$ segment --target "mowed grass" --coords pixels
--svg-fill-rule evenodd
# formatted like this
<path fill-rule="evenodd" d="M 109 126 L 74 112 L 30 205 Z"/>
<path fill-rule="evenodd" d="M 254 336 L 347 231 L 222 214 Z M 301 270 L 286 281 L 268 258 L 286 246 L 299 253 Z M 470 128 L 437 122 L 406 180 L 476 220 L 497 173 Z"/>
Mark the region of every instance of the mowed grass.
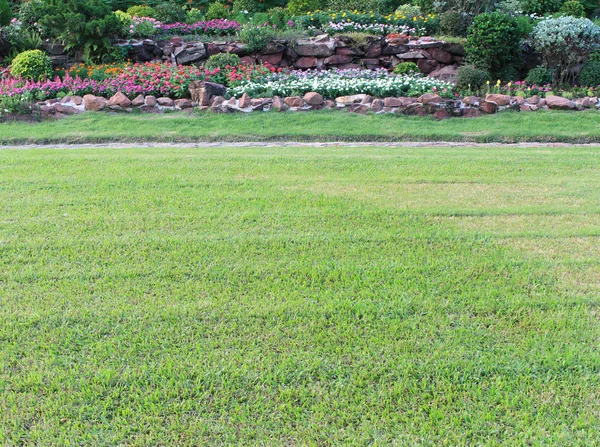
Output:
<path fill-rule="evenodd" d="M 203 445 L 328 446 L 473 446 L 588 446 L 600 444 L 600 286 L 600 148 L 289 148 L 0 150 L 0 444 L 12 446 L 199 446 Z"/>
<path fill-rule="evenodd" d="M 597 111 L 577 112 L 567 111 L 507 112 L 470 119 L 457 118 L 439 121 L 429 117 L 413 117 L 401 115 L 362 115 L 339 111 L 319 111 L 321 112 L 226 114 L 184 112 L 159 115 L 93 112 L 54 121 L 48 120 L 39 123 L 11 122 L 0 123 L 0 144 L 94 143 L 117 142 L 276 141 L 447 141 L 470 142 L 562 142 L 581 143 L 600 142 L 600 119 Z"/>

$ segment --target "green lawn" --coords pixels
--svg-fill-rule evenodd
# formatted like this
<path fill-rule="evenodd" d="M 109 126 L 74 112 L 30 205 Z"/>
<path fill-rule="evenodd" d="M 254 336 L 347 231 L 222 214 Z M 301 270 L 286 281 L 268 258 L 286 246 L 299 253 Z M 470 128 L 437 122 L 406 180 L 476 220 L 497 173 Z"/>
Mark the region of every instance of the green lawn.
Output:
<path fill-rule="evenodd" d="M 360 115 L 341 111 L 333 112 L 318 112 L 229 114 L 199 113 L 178 113 L 158 115 L 146 114 L 130 114 L 88 113 L 60 120 L 37 123 L 9 122 L 0 124 L 0 144 L 37 143 L 100 143 L 118 141 L 143 142 L 246 141 L 434 141 L 511 142 L 529 141 L 585 143 L 600 142 L 600 116 L 597 111 L 577 112 L 542 111 L 538 112 L 505 112 L 473 119 L 453 119 L 438 121 L 430 117 L 411 117 L 400 115 Z"/>
<path fill-rule="evenodd" d="M 389 446 L 591 446 L 600 444 L 600 148 L 287 148 L 0 150 L 0 445 L 17 446 L 258 446 Z"/>

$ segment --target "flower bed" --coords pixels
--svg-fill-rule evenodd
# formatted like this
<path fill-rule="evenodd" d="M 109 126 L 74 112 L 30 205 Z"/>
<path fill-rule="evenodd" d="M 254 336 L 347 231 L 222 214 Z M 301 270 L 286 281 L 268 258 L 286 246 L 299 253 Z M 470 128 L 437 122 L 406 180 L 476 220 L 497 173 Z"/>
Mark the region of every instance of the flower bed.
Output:
<path fill-rule="evenodd" d="M 191 24 L 181 23 L 174 23 L 166 24 L 152 18 L 144 17 L 134 17 L 129 28 L 129 37 L 158 37 L 165 38 L 173 36 L 198 35 L 218 36 L 219 35 L 233 35 L 240 29 L 241 25 L 234 20 L 222 19 L 218 19 L 206 21 L 202 21 Z"/>
<path fill-rule="evenodd" d="M 302 71 L 296 70 L 288 72 L 273 73 L 261 79 L 249 80 L 242 80 L 239 85 L 230 89 L 231 96 L 239 96 L 245 93 L 252 97 L 271 96 L 271 95 L 286 96 L 301 95 L 308 92 L 316 92 L 328 98 L 363 93 L 378 97 L 395 96 L 418 96 L 428 92 L 434 92 L 446 97 L 452 97 L 452 85 L 442 81 L 417 75 L 396 76 L 383 69 L 373 71 L 369 70 L 352 69 L 348 70 L 338 70 L 320 71 L 314 70 Z"/>

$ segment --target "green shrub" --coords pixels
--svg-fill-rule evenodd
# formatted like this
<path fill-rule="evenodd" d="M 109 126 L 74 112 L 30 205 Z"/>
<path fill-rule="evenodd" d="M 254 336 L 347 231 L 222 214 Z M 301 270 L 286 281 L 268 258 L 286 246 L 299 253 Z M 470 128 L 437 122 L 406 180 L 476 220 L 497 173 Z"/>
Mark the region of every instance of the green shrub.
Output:
<path fill-rule="evenodd" d="M 550 83 L 552 79 L 550 71 L 546 68 L 542 66 L 531 69 L 528 73 L 526 79 L 526 83 L 529 85 L 539 85 L 537 86 L 544 85 Z"/>
<path fill-rule="evenodd" d="M 132 23 L 132 16 L 127 13 L 120 10 L 116 10 L 118 11 L 115 11 L 115 14 L 120 21 L 124 28 L 129 28 L 129 27 Z"/>
<path fill-rule="evenodd" d="M 20 77 L 36 81 L 52 76 L 52 66 L 49 57 L 42 50 L 29 50 L 19 54 L 13 59 L 11 67 L 11 75 L 15 77 Z"/>
<path fill-rule="evenodd" d="M 41 0 L 31 0 L 28 2 L 22 3 L 19 9 L 18 17 L 22 24 L 24 28 L 32 29 L 35 27 L 34 23 L 39 23 L 41 16 L 40 8 L 43 6 Z"/>
<path fill-rule="evenodd" d="M 565 16 L 569 16 L 581 18 L 586 15 L 584 6 L 580 2 L 576 0 L 569 0 L 562 5 L 559 10 L 559 14 Z"/>
<path fill-rule="evenodd" d="M 255 13 L 260 11 L 261 9 L 259 2 L 256 0 L 234 0 L 233 5 L 233 12 L 242 12 Z"/>
<path fill-rule="evenodd" d="M 597 87 L 600 83 L 600 62 L 596 61 L 587 61 L 584 65 L 579 74 L 579 85 L 586 87 Z"/>
<path fill-rule="evenodd" d="M 553 85 L 557 87 L 573 80 L 574 69 L 582 58 L 586 56 L 591 52 L 600 49 L 600 28 L 587 19 L 566 16 L 557 18 L 552 18 L 540 21 L 534 28 L 531 37 L 534 47 L 541 53 L 545 66 L 553 68 Z"/>
<path fill-rule="evenodd" d="M 226 18 L 229 16 L 229 12 L 222 2 L 214 2 L 209 4 L 206 14 L 205 19 L 210 20 Z"/>
<path fill-rule="evenodd" d="M 456 77 L 456 88 L 463 91 L 468 90 L 477 91 L 481 89 L 490 78 L 489 72 L 477 68 L 471 65 L 464 65 L 458 69 Z"/>
<path fill-rule="evenodd" d="M 380 13 L 382 14 L 386 12 L 386 6 L 384 0 L 326 0 L 326 8 L 333 11 L 348 11 L 369 12 Z"/>
<path fill-rule="evenodd" d="M 466 23 L 465 16 L 460 12 L 450 11 L 439 14 L 440 32 L 445 35 L 459 37 L 466 35 Z"/>
<path fill-rule="evenodd" d="M 291 16 L 298 16 L 306 14 L 308 12 L 317 10 L 323 8 L 323 2 L 320 0 L 290 0 L 287 5 L 287 8 Z"/>
<path fill-rule="evenodd" d="M 113 48 L 113 39 L 122 32 L 122 25 L 120 20 L 112 11 L 110 7 L 101 0 L 46 0 L 40 10 L 41 14 L 40 24 L 47 29 L 51 38 L 60 38 L 68 51 L 82 52 L 84 60 L 99 60 L 104 56 L 111 53 Z"/>
<path fill-rule="evenodd" d="M 396 10 L 396 12 L 403 15 L 407 17 L 417 17 L 423 15 L 423 13 L 420 7 L 412 4 L 407 4 L 399 6 Z"/>
<path fill-rule="evenodd" d="M 216 67 L 222 70 L 229 66 L 233 67 L 242 64 L 239 56 L 235 54 L 231 53 L 218 53 L 220 54 L 215 54 L 209 57 L 207 61 L 205 62 L 204 67 L 209 70 L 214 70 Z"/>
<path fill-rule="evenodd" d="M 564 0 L 522 0 L 523 13 L 530 14 L 543 15 L 556 12 L 560 9 Z"/>
<path fill-rule="evenodd" d="M 13 16 L 13 13 L 7 0 L 0 0 L 0 26 L 8 26 L 10 23 Z"/>
<path fill-rule="evenodd" d="M 414 0 L 412 3 L 419 8 L 422 12 L 426 14 L 434 12 L 434 0 Z"/>
<path fill-rule="evenodd" d="M 258 26 L 247 24 L 239 32 L 239 37 L 246 45 L 246 50 L 250 52 L 257 52 L 261 50 L 276 37 L 276 32 L 272 27 Z"/>
<path fill-rule="evenodd" d="M 491 76 L 498 77 L 509 68 L 514 68 L 520 65 L 522 57 L 519 47 L 520 41 L 519 31 L 515 19 L 506 15 L 498 13 L 485 13 L 476 17 L 468 30 L 465 48 L 469 63 L 480 69 L 489 71 Z"/>
<path fill-rule="evenodd" d="M 250 21 L 251 24 L 258 26 L 264 26 L 264 25 L 269 23 L 269 16 L 265 13 L 255 13 Z"/>
<path fill-rule="evenodd" d="M 193 24 L 203 20 L 204 19 L 204 15 L 200 9 L 195 8 L 191 8 L 186 14 L 186 23 L 191 24 Z"/>
<path fill-rule="evenodd" d="M 522 0 L 502 0 L 496 4 L 496 8 L 495 11 L 504 14 L 514 17 L 519 17 L 522 13 Z"/>
<path fill-rule="evenodd" d="M 415 63 L 409 62 L 404 62 L 397 64 L 393 71 L 394 74 L 400 75 L 404 75 L 412 73 L 419 73 L 421 72 L 417 65 Z"/>
<path fill-rule="evenodd" d="M 156 10 L 148 5 L 136 5 L 128 8 L 126 12 L 132 17 L 149 17 L 156 18 Z"/>
<path fill-rule="evenodd" d="M 187 15 L 186 10 L 182 7 L 174 3 L 159 3 L 155 8 L 156 13 L 155 18 L 160 21 L 164 23 L 181 23 L 185 22 Z"/>
<path fill-rule="evenodd" d="M 277 7 L 276 8 L 272 8 L 267 11 L 267 14 L 269 18 L 269 23 L 276 26 L 280 30 L 287 28 L 287 23 L 290 18 L 285 8 Z"/>

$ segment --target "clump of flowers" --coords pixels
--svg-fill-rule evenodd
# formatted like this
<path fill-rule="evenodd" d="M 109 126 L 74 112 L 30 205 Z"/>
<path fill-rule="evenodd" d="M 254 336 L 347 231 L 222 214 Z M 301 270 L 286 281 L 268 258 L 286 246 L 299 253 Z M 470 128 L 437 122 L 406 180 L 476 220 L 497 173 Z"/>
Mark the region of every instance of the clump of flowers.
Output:
<path fill-rule="evenodd" d="M 136 17 L 138 16 L 132 18 L 131 24 L 129 26 L 129 35 L 132 37 L 137 37 L 148 38 L 153 36 L 157 34 L 161 27 L 162 23 L 154 18 L 148 17 Z"/>

